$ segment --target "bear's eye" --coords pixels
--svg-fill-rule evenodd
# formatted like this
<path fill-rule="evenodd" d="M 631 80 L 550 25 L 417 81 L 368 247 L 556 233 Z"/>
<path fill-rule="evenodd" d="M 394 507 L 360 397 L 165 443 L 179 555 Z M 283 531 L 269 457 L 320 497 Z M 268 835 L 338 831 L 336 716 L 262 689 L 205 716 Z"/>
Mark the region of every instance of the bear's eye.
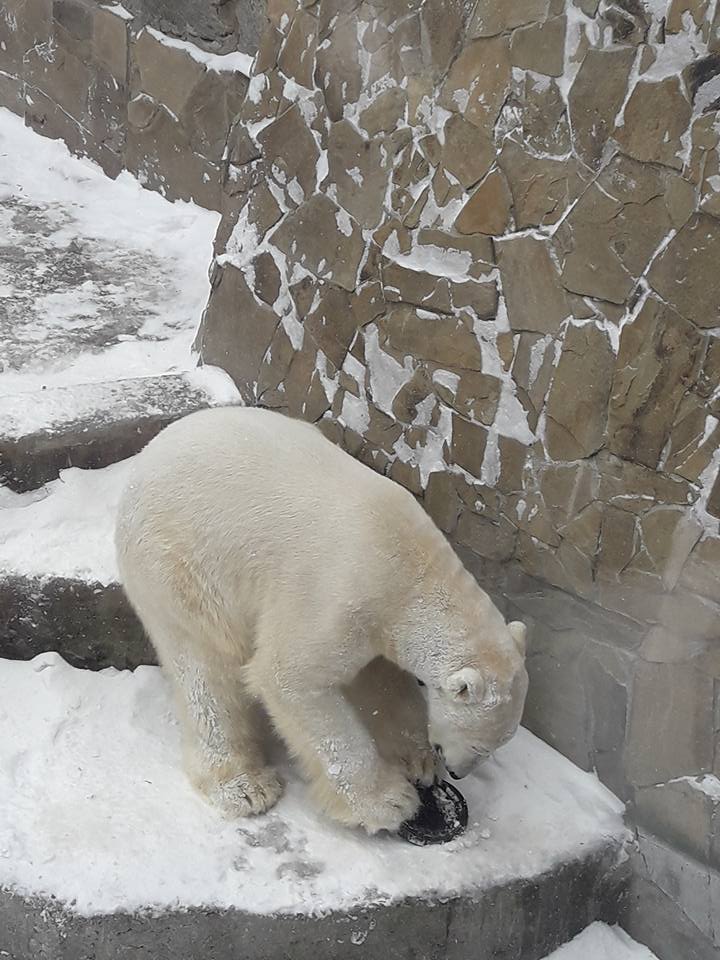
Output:
<path fill-rule="evenodd" d="M 418 686 L 424 687 L 426 686 L 425 682 L 424 682 L 418 678 L 416 678 L 417 682 L 420 685 Z"/>

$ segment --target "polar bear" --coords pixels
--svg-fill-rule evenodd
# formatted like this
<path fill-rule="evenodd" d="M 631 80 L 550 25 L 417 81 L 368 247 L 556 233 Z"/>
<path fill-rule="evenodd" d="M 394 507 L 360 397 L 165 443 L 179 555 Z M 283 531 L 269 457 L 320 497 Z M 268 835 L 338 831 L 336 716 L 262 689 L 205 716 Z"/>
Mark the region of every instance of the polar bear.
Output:
<path fill-rule="evenodd" d="M 334 446 L 316 427 L 264 409 L 231 407 L 196 412 L 168 426 L 139 454 L 119 508 L 115 543 L 122 583 L 175 689 L 183 722 L 185 762 L 190 779 L 209 800 L 235 816 L 264 812 L 276 802 L 283 787 L 263 752 L 262 717 L 268 716 L 310 782 L 314 800 L 334 820 L 369 831 L 395 830 L 418 809 L 417 783 L 432 783 L 439 752 L 451 774 L 459 777 L 509 739 L 519 724 L 528 683 L 524 660 L 525 626 L 519 622 L 507 623 L 411 494 Z"/>

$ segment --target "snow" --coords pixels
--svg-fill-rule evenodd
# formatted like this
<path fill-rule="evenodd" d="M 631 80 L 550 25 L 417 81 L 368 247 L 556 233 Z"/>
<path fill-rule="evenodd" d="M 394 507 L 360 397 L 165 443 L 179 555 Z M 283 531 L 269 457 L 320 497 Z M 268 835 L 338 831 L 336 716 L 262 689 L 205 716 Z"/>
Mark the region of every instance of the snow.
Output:
<path fill-rule="evenodd" d="M 456 395 L 460 384 L 460 376 L 456 373 L 449 371 L 440 369 L 436 369 L 432 375 L 433 382 L 448 389 L 453 395 Z"/>
<path fill-rule="evenodd" d="M 188 412 L 204 402 L 209 405 L 237 403 L 237 388 L 223 371 L 213 367 L 199 367 L 182 375 L 116 380 L 103 383 L 89 383 L 38 391 L 29 403 L 27 394 L 0 395 L 0 420 L 3 438 L 19 440 L 33 433 L 60 432 L 69 425 L 117 422 L 125 418 L 171 415 L 177 411 Z"/>
<path fill-rule="evenodd" d="M 689 776 L 682 776 L 669 781 L 671 783 L 686 783 L 692 788 L 704 794 L 710 799 L 712 803 L 720 803 L 720 779 L 716 776 L 712 774 L 705 774 L 697 777 Z"/>
<path fill-rule="evenodd" d="M 122 490 L 128 478 L 131 461 L 127 460 L 99 470 L 66 469 L 60 473 L 59 479 L 46 485 L 42 490 L 19 494 L 0 488 L 0 573 L 30 577 L 63 577 L 108 585 L 118 581 L 113 542 L 115 517 Z"/>
<path fill-rule="evenodd" d="M 352 222 L 350 217 L 344 209 L 338 208 L 336 212 L 336 219 L 337 227 L 344 236 L 348 237 L 352 236 L 353 230 Z"/>
<path fill-rule="evenodd" d="M 381 349 L 379 342 L 379 335 L 377 326 L 373 323 L 366 328 L 365 335 L 365 355 L 370 375 L 370 388 L 373 399 L 379 408 L 389 415 L 393 414 L 392 405 L 399 392 L 411 379 L 414 371 L 412 362 L 409 357 L 404 358 L 404 366 L 400 365 L 392 356 Z"/>
<path fill-rule="evenodd" d="M 146 32 L 167 47 L 184 51 L 195 61 L 202 64 L 209 70 L 217 72 L 235 72 L 240 73 L 249 78 L 251 74 L 254 56 L 238 51 L 222 55 L 206 52 L 191 42 L 173 38 L 151 27 L 145 27 Z"/>
<path fill-rule="evenodd" d="M 404 436 L 400 436 L 393 446 L 394 453 L 403 462 L 418 466 L 422 488 L 426 488 L 431 473 L 445 470 L 447 466 L 444 456 L 445 447 L 451 443 L 452 433 L 452 413 L 450 408 L 441 403 L 439 407 L 439 416 L 437 426 L 429 427 L 424 437 L 424 442 L 418 441 L 414 447 L 409 446 Z"/>
<path fill-rule="evenodd" d="M 459 281 L 469 279 L 468 271 L 472 265 L 472 254 L 468 251 L 445 249 L 433 244 L 416 244 L 409 253 L 401 253 L 396 232 L 391 232 L 383 247 L 382 253 L 400 266 L 415 271 L 424 272 L 433 275 Z"/>
<path fill-rule="evenodd" d="M 236 908 L 255 913 L 319 913 L 409 897 L 432 898 L 470 894 L 513 879 L 534 877 L 568 859 L 587 855 L 608 842 L 625 840 L 621 803 L 593 778 L 524 730 L 474 777 L 461 784 L 472 812 L 466 834 L 444 847 L 415 848 L 387 835 L 373 838 L 332 825 L 307 805 L 305 787 L 283 763 L 289 786 L 278 807 L 261 818 L 227 821 L 193 792 L 181 768 L 178 730 L 165 681 L 158 667 L 139 667 L 133 672 L 110 669 L 98 673 L 71 668 L 55 653 L 45 653 L 28 662 L 0 660 L 0 811 L 0 885 L 25 896 L 53 897 L 79 915 L 194 907 Z"/>
<path fill-rule="evenodd" d="M 210 291 L 207 268 L 220 215 L 188 202 L 170 202 L 158 194 L 144 189 L 127 171 L 111 181 L 93 161 L 72 156 L 62 142 L 38 136 L 7 110 L 0 109 L 0 232 L 7 247 L 21 253 L 20 262 L 0 256 L 0 291 L 12 325 L 12 336 L 0 340 L 0 397 L 20 397 L 41 389 L 129 379 L 195 370 L 192 343 Z M 193 380 L 229 398 L 238 396 L 225 374 L 205 370 L 191 373 Z M 71 270 L 65 275 L 48 267 L 67 256 L 91 276 L 76 283 Z M 25 403 L 28 431 L 37 425 L 32 403 Z"/>
<path fill-rule="evenodd" d="M 684 24 L 684 29 L 677 33 L 666 33 L 664 42 L 653 46 L 656 58 L 640 79 L 654 82 L 658 82 L 669 77 L 679 76 L 688 64 L 706 55 L 708 51 L 706 42 L 702 35 L 702 28 L 696 28 L 690 14 Z"/>
<path fill-rule="evenodd" d="M 122 19 L 129 20 L 133 20 L 133 15 L 125 8 L 120 4 L 115 3 L 111 4 L 101 4 L 102 9 L 107 10 Z"/>
<path fill-rule="evenodd" d="M 612 927 L 600 922 L 594 922 L 571 941 L 549 955 L 545 960 L 657 960 L 654 954 L 646 947 L 635 941 L 619 927 Z"/>
<path fill-rule="evenodd" d="M 581 66 L 582 58 L 575 59 L 583 37 L 583 31 L 593 47 L 599 45 L 600 39 L 600 32 L 597 23 L 585 14 L 574 4 L 570 3 L 566 5 L 567 22 L 565 40 L 563 74 L 555 79 L 563 99 L 567 102 L 569 92 Z"/>

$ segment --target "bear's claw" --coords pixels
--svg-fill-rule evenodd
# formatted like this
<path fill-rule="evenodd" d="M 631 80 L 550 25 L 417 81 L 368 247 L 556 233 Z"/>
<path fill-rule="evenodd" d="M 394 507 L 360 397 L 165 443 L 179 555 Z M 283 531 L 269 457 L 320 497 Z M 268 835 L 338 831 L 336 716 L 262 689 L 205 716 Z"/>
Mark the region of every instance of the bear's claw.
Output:
<path fill-rule="evenodd" d="M 215 786 L 208 796 L 209 800 L 229 817 L 244 817 L 263 813 L 275 805 L 283 791 L 283 784 L 272 769 L 266 768 L 251 774 L 239 774 L 232 778 Z"/>
<path fill-rule="evenodd" d="M 378 779 L 372 793 L 360 798 L 353 805 L 357 824 L 365 829 L 370 835 L 385 829 L 395 833 L 404 821 L 412 818 L 418 810 L 420 802 L 417 790 L 404 774 L 394 768 L 386 768 Z"/>

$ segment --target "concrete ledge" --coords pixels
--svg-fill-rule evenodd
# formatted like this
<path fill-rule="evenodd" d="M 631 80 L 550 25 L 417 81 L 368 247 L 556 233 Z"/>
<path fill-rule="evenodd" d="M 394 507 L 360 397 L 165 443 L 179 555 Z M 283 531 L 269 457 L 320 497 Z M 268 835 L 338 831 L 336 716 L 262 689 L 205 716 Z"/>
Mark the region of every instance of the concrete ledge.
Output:
<path fill-rule="evenodd" d="M 490 763 L 462 782 L 471 815 L 466 832 L 450 844 L 418 849 L 387 833 L 371 837 L 333 824 L 310 805 L 306 784 L 276 742 L 265 744 L 286 785 L 282 798 L 266 815 L 239 820 L 226 819 L 194 791 L 183 768 L 181 740 L 169 685 L 156 667 L 97 673 L 73 668 L 48 652 L 28 663 L 0 660 L 0 697 L 7 714 L 0 766 L 3 856 L 0 862 L 0 948 L 16 960 L 108 960 L 145 952 L 152 960 L 336 957 L 538 960 L 595 919 L 616 920 L 622 911 L 627 880 L 622 804 L 595 780 L 522 728 Z"/>
<path fill-rule="evenodd" d="M 532 880 L 520 880 L 486 890 L 476 898 L 458 898 L 442 904 L 415 900 L 320 917 L 255 915 L 236 911 L 207 911 L 194 909 L 155 916 L 118 914 L 84 918 L 71 914 L 52 901 L 31 900 L 0 890 L 0 947 L 17 960 L 112 960 L 144 951 L 155 960 L 189 960 L 200 956 L 209 960 L 305 960 L 338 960 L 345 957 L 391 960 L 540 960 L 595 919 L 616 923 L 624 906 L 628 879 L 626 868 L 617 866 L 618 846 L 610 846 L 586 859 L 571 862 Z"/>
<path fill-rule="evenodd" d="M 187 375 L 179 374 L 71 386 L 0 397 L 0 482 L 19 492 L 30 490 L 58 477 L 60 470 L 68 467 L 99 468 L 134 455 L 164 427 L 174 420 L 213 403 L 207 393 L 193 385 Z"/>
<path fill-rule="evenodd" d="M 156 663 L 154 653 L 120 586 L 116 584 L 105 585 L 57 577 L 44 579 L 21 576 L 7 576 L 0 579 L 0 658 L 28 660 L 47 650 L 58 651 L 72 666 L 95 669 L 113 666 L 119 669 L 133 668 L 139 664 Z"/>
<path fill-rule="evenodd" d="M 720 931 L 717 926 L 720 904 L 720 873 L 707 865 L 685 855 L 657 837 L 639 829 L 631 860 L 632 876 L 623 923 L 632 936 L 649 946 L 658 956 L 690 960 L 718 960 L 720 956 Z"/>

